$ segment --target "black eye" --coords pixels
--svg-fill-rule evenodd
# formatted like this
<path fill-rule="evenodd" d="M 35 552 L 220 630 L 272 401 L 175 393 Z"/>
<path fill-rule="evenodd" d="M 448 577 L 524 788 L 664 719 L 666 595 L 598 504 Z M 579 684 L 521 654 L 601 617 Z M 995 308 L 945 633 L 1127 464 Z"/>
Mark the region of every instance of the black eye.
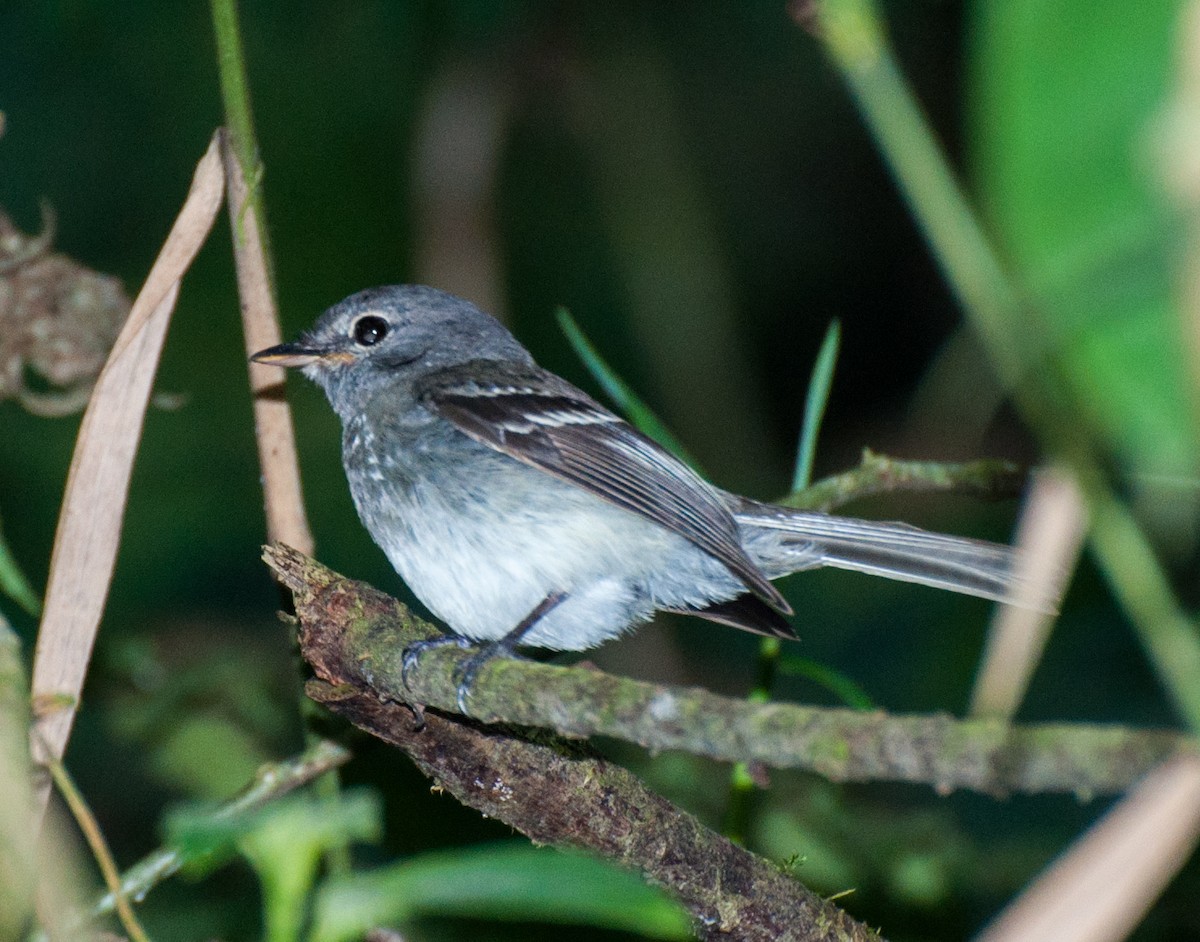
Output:
<path fill-rule="evenodd" d="M 372 346 L 382 341 L 389 331 L 389 323 L 381 317 L 373 315 L 367 315 L 355 322 L 352 332 L 353 338 L 358 345 L 366 347 Z"/>

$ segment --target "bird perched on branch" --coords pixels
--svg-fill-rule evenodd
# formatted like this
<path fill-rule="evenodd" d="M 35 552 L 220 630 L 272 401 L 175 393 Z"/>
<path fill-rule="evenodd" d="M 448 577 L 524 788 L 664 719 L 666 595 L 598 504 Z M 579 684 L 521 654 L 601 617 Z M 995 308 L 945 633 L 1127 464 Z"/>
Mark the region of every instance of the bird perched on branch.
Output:
<path fill-rule="evenodd" d="M 616 636 L 664 611 L 687 613 L 764 635 L 795 637 L 786 617 L 793 610 L 771 581 L 799 570 L 832 566 L 1004 601 L 1015 586 L 1014 551 L 1003 545 L 931 533 L 902 523 L 872 522 L 762 503 L 720 490 L 584 392 L 542 368 L 502 324 L 467 301 L 425 286 L 391 286 L 362 291 L 329 308 L 300 339 L 258 352 L 254 361 L 299 369 L 320 386 L 343 423 L 343 464 L 361 521 L 412 591 L 451 631 L 444 637 L 420 643 L 406 653 L 406 664 L 431 645 L 483 643 L 460 673 L 460 705 L 464 702 L 475 674 L 487 659 L 522 644 L 557 650 L 583 650 Z"/>

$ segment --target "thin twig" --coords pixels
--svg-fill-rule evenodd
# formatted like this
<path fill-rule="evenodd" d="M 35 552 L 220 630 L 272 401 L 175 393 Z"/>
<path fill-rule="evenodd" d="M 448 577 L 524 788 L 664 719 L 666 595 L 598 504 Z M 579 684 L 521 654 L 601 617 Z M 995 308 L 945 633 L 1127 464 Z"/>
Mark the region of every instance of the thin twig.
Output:
<path fill-rule="evenodd" d="M 902 460 L 864 449 L 860 465 L 848 471 L 824 478 L 801 491 L 788 495 L 779 502 L 784 505 L 802 509 L 830 511 L 858 499 L 888 493 L 952 493 L 986 499 L 1019 497 L 1027 475 L 1020 466 L 1008 461 L 990 459 L 959 463 Z"/>
<path fill-rule="evenodd" d="M 86 802 L 60 760 L 52 759 L 45 763 L 55 784 L 85 837 L 100 870 L 106 885 L 113 896 L 116 912 L 128 936 L 135 942 L 150 942 L 137 919 L 130 904 L 128 897 L 122 889 L 119 872 L 99 825 Z"/>
<path fill-rule="evenodd" d="M 344 747 L 327 740 L 320 740 L 300 754 L 283 761 L 266 765 L 259 769 L 254 778 L 238 795 L 213 811 L 213 818 L 218 820 L 231 817 L 250 809 L 259 807 L 300 787 L 347 762 L 351 755 Z M 119 893 L 139 901 L 155 886 L 177 872 L 188 863 L 188 858 L 179 848 L 167 846 L 152 852 L 128 870 L 119 880 Z M 96 902 L 91 911 L 93 917 L 113 911 L 117 900 L 117 891 L 110 891 Z"/>

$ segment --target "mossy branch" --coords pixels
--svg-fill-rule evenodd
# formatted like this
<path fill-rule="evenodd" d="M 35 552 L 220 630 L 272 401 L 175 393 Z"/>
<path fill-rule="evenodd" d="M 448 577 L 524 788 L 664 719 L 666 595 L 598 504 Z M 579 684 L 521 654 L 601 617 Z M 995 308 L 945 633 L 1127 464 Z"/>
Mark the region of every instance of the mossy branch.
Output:
<path fill-rule="evenodd" d="M 994 794 L 1060 792 L 1086 795 L 1120 793 L 1166 757 L 1196 746 L 1182 733 L 1090 724 L 1009 725 L 995 720 L 959 720 L 942 714 L 905 716 L 779 703 L 758 704 L 719 696 L 701 689 L 685 689 L 628 680 L 590 669 L 561 667 L 522 660 L 496 660 L 482 669 L 469 701 L 471 716 L 479 721 L 545 728 L 573 738 L 601 735 L 636 743 L 653 750 L 679 750 L 720 760 L 754 762 L 773 767 L 807 769 L 837 781 L 899 781 L 931 785 L 940 791 L 970 789 Z M 283 545 L 267 547 L 265 560 L 294 594 L 303 652 L 321 679 L 394 702 L 424 704 L 449 712 L 456 711 L 455 665 L 469 653 L 451 647 L 429 651 L 409 673 L 407 687 L 401 677 L 401 653 L 410 642 L 436 634 L 436 628 L 412 615 L 403 605 L 367 585 L 347 579 Z"/>
<path fill-rule="evenodd" d="M 857 499 L 888 493 L 954 493 L 990 500 L 1020 496 L 1026 480 L 1026 471 L 1020 466 L 1008 461 L 988 459 L 957 463 L 903 460 L 864 449 L 859 466 L 825 478 L 784 497 L 779 503 L 799 509 L 829 511 Z"/>
<path fill-rule="evenodd" d="M 414 696 L 398 691 L 399 676 L 388 681 L 369 649 L 400 651 L 407 641 L 430 634 L 431 627 L 412 617 L 400 604 L 365 585 L 346 580 L 300 554 L 277 545 L 268 549 L 267 560 L 295 595 L 303 654 L 321 679 L 308 682 L 308 694 L 359 727 L 405 751 L 424 772 L 463 803 L 510 825 L 539 843 L 586 848 L 642 874 L 646 879 L 671 891 L 690 912 L 701 937 L 711 939 L 825 941 L 879 939 L 877 935 L 767 861 L 730 842 L 651 791 L 626 770 L 595 755 L 585 745 L 542 732 L 491 726 L 402 705 Z M 418 673 L 443 673 L 450 664 L 435 655 Z M 564 671 L 588 677 L 589 671 Z"/>

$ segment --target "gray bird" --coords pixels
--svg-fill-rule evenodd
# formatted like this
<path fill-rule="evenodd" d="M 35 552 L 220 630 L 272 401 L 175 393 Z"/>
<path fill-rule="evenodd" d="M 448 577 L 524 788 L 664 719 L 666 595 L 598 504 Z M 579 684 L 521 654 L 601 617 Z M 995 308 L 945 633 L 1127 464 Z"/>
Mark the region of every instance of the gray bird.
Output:
<path fill-rule="evenodd" d="M 484 642 L 460 673 L 460 705 L 480 665 L 498 653 L 512 653 L 518 643 L 556 650 L 587 650 L 648 620 L 659 610 L 686 613 L 765 635 L 796 637 L 785 616 L 793 610 L 770 581 L 801 570 L 828 565 L 1004 601 L 1014 590 L 1014 550 L 1002 545 L 927 532 L 902 523 L 872 522 L 761 503 L 720 490 L 582 391 L 536 364 L 530 354 L 496 319 L 464 300 L 425 286 L 391 286 L 362 291 L 329 308 L 300 339 L 258 352 L 254 361 L 298 368 L 321 387 L 343 424 L 343 464 L 361 521 L 412 591 L 452 632 L 405 652 L 407 665 L 430 644 Z"/>

